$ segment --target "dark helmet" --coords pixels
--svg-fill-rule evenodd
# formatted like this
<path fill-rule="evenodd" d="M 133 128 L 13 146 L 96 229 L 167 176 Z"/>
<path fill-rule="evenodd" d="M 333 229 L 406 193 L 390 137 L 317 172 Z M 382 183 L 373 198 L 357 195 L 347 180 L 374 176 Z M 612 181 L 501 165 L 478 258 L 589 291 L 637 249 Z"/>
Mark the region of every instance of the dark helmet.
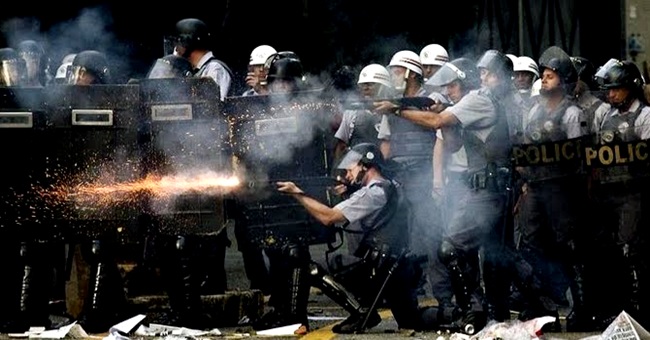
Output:
<path fill-rule="evenodd" d="M 331 84 L 333 89 L 341 91 L 347 91 L 355 89 L 357 84 L 357 76 L 358 72 L 348 65 L 343 65 L 333 73 L 332 78 L 332 82 Z"/>
<path fill-rule="evenodd" d="M 465 89 L 474 89 L 480 87 L 480 75 L 476 63 L 467 58 L 458 58 L 448 62 L 444 63 L 440 69 L 427 81 L 427 84 L 435 86 L 445 86 L 459 79 Z"/>
<path fill-rule="evenodd" d="M 645 83 L 638 67 L 632 61 L 620 61 L 615 63 L 606 69 L 600 86 L 604 89 L 623 88 L 628 88 L 634 90 L 641 89 Z"/>
<path fill-rule="evenodd" d="M 42 45 L 34 40 L 24 40 L 19 43 L 17 49 L 22 58 L 25 59 L 27 69 L 28 83 L 32 85 L 37 82 L 43 85 L 48 81 L 49 64 L 49 60 Z"/>
<path fill-rule="evenodd" d="M 25 61 L 15 49 L 6 47 L 8 48 L 0 48 L 0 86 L 21 86 L 25 84 L 27 73 Z"/>
<path fill-rule="evenodd" d="M 385 166 L 385 162 L 382 154 L 378 146 L 373 143 L 359 143 L 350 148 L 344 155 L 336 168 L 342 170 L 347 170 L 360 163 L 368 168 L 373 167 L 377 168 L 381 171 Z"/>
<path fill-rule="evenodd" d="M 299 57 L 295 52 L 291 51 L 280 51 L 270 55 L 267 59 L 264 65 L 265 69 L 270 69 L 271 65 L 275 63 L 277 60 L 287 58 L 291 58 L 296 59 L 300 61 Z"/>
<path fill-rule="evenodd" d="M 95 77 L 98 84 L 105 84 L 109 83 L 110 77 L 108 62 L 106 56 L 101 52 L 94 50 L 86 50 L 77 54 L 74 59 L 72 65 L 72 78 L 69 84 L 76 84 L 76 81 L 79 76 L 79 72 L 82 71 L 89 73 Z"/>
<path fill-rule="evenodd" d="M 511 59 L 501 52 L 497 50 L 492 49 L 485 52 L 479 59 L 476 65 L 478 69 L 484 68 L 498 75 L 500 79 L 507 80 L 511 80 L 514 74 L 513 67 L 513 63 Z"/>
<path fill-rule="evenodd" d="M 176 29 L 175 36 L 177 40 L 176 43 L 179 44 L 187 50 L 192 51 L 198 49 L 208 49 L 211 36 L 207 24 L 201 20 L 196 18 L 187 18 L 181 20 L 176 23 Z"/>
<path fill-rule="evenodd" d="M 193 67 L 190 61 L 180 56 L 172 54 L 170 54 L 158 59 L 157 59 L 147 75 L 147 79 L 172 78 L 183 78 L 192 76 Z"/>
<path fill-rule="evenodd" d="M 34 55 L 40 57 L 44 55 L 45 51 L 41 44 L 33 40 L 24 40 L 19 43 L 17 48 L 18 52 L 22 55 Z"/>
<path fill-rule="evenodd" d="M 268 69 L 267 78 L 267 82 L 271 83 L 275 80 L 293 80 L 297 81 L 301 80 L 304 75 L 303 67 L 301 62 L 295 54 L 284 54 L 278 53 L 268 58 L 271 62 Z"/>
<path fill-rule="evenodd" d="M 589 59 L 579 56 L 571 57 L 571 61 L 572 61 L 577 73 L 578 79 L 584 82 L 588 85 L 590 89 L 594 90 L 597 86 L 594 81 L 594 76 L 596 72 L 596 69 L 593 63 Z"/>
<path fill-rule="evenodd" d="M 561 80 L 563 85 L 571 85 L 576 83 L 578 79 L 578 73 L 573 63 L 570 58 L 552 58 L 547 61 L 540 60 L 539 67 L 541 74 L 544 69 L 549 69 L 557 73 Z"/>

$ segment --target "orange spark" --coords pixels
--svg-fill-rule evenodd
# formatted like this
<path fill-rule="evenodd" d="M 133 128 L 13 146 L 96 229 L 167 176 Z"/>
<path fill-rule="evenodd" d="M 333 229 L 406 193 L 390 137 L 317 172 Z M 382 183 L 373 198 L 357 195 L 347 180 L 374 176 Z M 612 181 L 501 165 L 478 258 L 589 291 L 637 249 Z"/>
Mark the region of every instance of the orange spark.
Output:
<path fill-rule="evenodd" d="M 94 201 L 107 203 L 111 201 L 128 201 L 133 199 L 133 196 L 145 192 L 154 196 L 164 198 L 179 195 L 190 192 L 198 192 L 204 194 L 222 194 L 230 191 L 241 185 L 239 178 L 235 176 L 227 176 L 210 172 L 201 174 L 190 175 L 155 176 L 150 175 L 140 180 L 129 182 L 105 184 L 86 183 L 75 187 L 69 195 L 73 197 L 78 201 Z"/>

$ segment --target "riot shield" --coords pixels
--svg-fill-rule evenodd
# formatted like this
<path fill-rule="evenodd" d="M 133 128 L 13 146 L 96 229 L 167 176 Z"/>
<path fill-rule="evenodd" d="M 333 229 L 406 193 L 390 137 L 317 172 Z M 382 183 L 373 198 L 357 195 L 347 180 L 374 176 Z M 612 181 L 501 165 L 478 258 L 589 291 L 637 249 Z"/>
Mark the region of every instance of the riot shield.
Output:
<path fill-rule="evenodd" d="M 324 243 L 332 240 L 333 235 L 329 228 L 325 228 L 309 215 L 306 210 L 291 197 L 276 191 L 274 182 L 284 180 L 296 182 L 307 194 L 326 204 L 331 204 L 328 188 L 334 185 L 330 175 L 329 152 L 326 140 L 331 114 L 330 107 L 320 100 L 317 92 L 307 92 L 289 97 L 275 95 L 225 98 L 226 112 L 231 123 L 231 145 L 237 172 L 245 185 L 237 197 L 241 223 L 245 224 L 247 239 L 261 248 L 283 247 L 287 242 L 296 242 L 300 244 L 311 244 Z"/>
<path fill-rule="evenodd" d="M 150 138 L 147 142 L 146 166 L 148 175 L 167 182 L 167 186 L 158 187 L 157 200 L 152 201 L 152 213 L 159 225 L 159 232 L 172 235 L 191 234 L 218 234 L 225 225 L 224 196 L 233 184 L 229 179 L 230 175 L 228 137 L 228 122 L 222 112 L 222 103 L 219 99 L 217 84 L 210 78 L 170 78 L 166 79 L 142 79 L 140 83 L 143 110 L 151 132 Z"/>
<path fill-rule="evenodd" d="M 139 243 L 139 219 L 146 207 L 143 197 L 147 194 L 139 184 L 143 179 L 141 139 L 146 133 L 140 108 L 139 89 L 137 85 L 96 85 L 90 86 L 56 85 L 46 88 L 45 96 L 48 114 L 48 142 L 53 143 L 55 152 L 50 157 L 55 170 L 52 176 L 54 182 L 53 191 L 61 200 L 59 207 L 68 223 L 72 236 L 96 238 L 105 235 L 117 235 L 122 243 Z"/>
<path fill-rule="evenodd" d="M 0 179 L 0 225 L 7 230 L 20 225 L 13 231 L 20 231 L 20 237 L 37 238 L 44 237 L 48 238 L 58 236 L 56 228 L 50 228 L 53 210 L 48 209 L 39 189 L 48 185 L 48 141 L 46 137 L 46 129 L 47 125 L 43 97 L 43 89 L 36 87 L 1 87 L 0 92 L 0 137 L 3 147 L 0 153 L 4 162 L 4 174 Z"/>

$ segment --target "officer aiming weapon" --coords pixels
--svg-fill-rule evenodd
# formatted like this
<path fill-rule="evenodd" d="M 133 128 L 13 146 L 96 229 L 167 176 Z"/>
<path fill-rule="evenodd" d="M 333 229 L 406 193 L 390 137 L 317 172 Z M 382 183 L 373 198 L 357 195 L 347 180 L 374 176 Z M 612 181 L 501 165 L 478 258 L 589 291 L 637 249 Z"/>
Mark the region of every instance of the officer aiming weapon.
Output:
<path fill-rule="evenodd" d="M 406 108 L 410 108 L 427 109 L 436 104 L 440 104 L 431 98 L 427 97 L 402 97 L 404 98 L 382 99 L 367 99 L 352 101 L 345 100 L 341 101 L 343 108 L 347 110 L 372 110 L 375 108 L 373 104 L 376 102 L 386 101 L 390 101 L 397 105 L 402 109 Z"/>

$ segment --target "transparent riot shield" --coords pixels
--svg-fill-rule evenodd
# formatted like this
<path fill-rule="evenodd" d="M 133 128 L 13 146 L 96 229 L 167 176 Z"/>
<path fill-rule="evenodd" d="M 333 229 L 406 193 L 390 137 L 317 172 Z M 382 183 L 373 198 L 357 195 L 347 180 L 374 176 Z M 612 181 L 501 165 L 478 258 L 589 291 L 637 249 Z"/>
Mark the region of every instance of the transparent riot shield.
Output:
<path fill-rule="evenodd" d="M 234 163 L 245 186 L 237 197 L 241 214 L 240 223 L 244 224 L 250 241 L 262 248 L 282 247 L 288 242 L 304 244 L 315 244 L 329 242 L 334 235 L 309 215 L 305 209 L 290 196 L 275 191 L 275 181 L 294 181 L 309 195 L 326 204 L 331 202 L 328 189 L 334 185 L 334 180 L 330 177 L 329 150 L 326 140 L 329 119 L 331 115 L 330 108 L 321 101 L 318 92 L 305 92 L 289 97 L 278 95 L 239 97 L 230 97 L 226 99 L 226 113 L 231 123 L 231 141 Z"/>

